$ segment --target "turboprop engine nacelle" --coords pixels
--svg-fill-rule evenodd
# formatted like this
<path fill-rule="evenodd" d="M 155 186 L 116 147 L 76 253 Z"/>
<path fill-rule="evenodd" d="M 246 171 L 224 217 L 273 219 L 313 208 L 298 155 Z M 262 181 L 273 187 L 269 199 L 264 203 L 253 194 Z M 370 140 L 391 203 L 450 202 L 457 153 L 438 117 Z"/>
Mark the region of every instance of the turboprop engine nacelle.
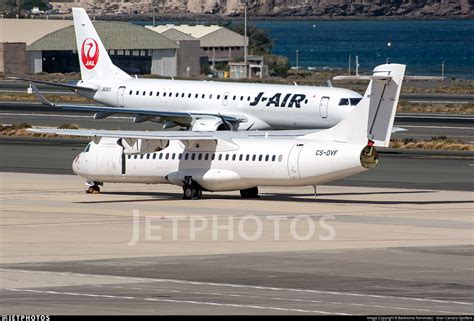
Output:
<path fill-rule="evenodd" d="M 141 154 L 154 152 L 159 151 L 165 148 L 169 145 L 169 140 L 160 140 L 138 139 L 130 139 L 121 139 L 121 143 L 124 149 L 124 153 L 128 155 L 129 154 Z"/>

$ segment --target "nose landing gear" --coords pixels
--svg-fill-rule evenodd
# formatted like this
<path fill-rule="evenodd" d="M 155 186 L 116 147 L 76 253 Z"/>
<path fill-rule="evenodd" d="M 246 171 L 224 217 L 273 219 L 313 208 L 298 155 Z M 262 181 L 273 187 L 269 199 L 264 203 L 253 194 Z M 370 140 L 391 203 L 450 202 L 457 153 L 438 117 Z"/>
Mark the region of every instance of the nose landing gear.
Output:
<path fill-rule="evenodd" d="M 95 182 L 87 183 L 87 185 L 89 185 L 88 189 L 84 192 L 87 194 L 98 194 L 100 193 L 100 189 L 99 185 L 103 185 L 103 183 L 97 182 L 93 181 Z"/>

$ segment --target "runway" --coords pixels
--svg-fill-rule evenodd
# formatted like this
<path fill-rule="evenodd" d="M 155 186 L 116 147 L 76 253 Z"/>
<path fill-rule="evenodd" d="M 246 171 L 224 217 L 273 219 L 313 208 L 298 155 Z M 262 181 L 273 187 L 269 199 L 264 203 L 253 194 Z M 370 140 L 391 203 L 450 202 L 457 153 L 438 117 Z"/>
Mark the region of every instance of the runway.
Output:
<path fill-rule="evenodd" d="M 51 109 L 40 104 L 22 103 L 4 103 L 0 102 L 0 124 L 12 124 L 27 123 L 34 126 L 48 126 L 57 127 L 67 123 L 77 124 L 80 128 L 85 128 L 135 130 L 157 130 L 161 129 L 161 125 L 156 123 L 148 122 L 137 124 L 132 123 L 133 118 L 125 116 L 115 115 L 99 121 L 93 119 L 93 114 L 82 112 L 74 112 L 74 113 Z M 430 139 L 433 137 L 444 136 L 448 138 L 457 139 L 470 143 L 474 143 L 474 117 L 469 115 L 431 114 L 407 113 L 401 113 L 396 116 L 394 126 L 405 129 L 405 131 L 397 132 L 392 136 L 395 138 L 405 138 Z"/>
<path fill-rule="evenodd" d="M 77 176 L 14 173 L 0 173 L 2 185 L 1 204 L 0 280 L 0 309 L 5 314 L 301 314 L 305 315 L 396 314 L 438 315 L 443 314 L 473 314 L 472 228 L 473 192 L 333 186 L 321 186 L 318 198 L 314 199 L 311 188 L 262 188 L 260 200 L 241 200 L 237 193 L 215 193 L 198 201 L 180 200 L 181 190 L 174 186 L 110 185 L 100 195 L 87 195 L 77 189 L 83 182 Z M 311 231 L 309 222 L 315 223 L 315 229 Z"/>

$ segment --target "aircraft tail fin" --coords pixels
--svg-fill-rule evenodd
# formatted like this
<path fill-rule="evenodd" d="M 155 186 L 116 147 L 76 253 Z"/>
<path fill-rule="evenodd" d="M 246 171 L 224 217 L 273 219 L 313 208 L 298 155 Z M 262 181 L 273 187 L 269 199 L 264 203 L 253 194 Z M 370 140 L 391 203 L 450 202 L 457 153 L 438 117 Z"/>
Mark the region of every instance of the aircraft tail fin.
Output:
<path fill-rule="evenodd" d="M 75 32 L 82 80 L 117 79 L 126 79 L 131 78 L 130 76 L 113 64 L 106 50 L 85 10 L 82 8 L 72 8 Z"/>
<path fill-rule="evenodd" d="M 329 138 L 334 141 L 358 144 L 372 144 L 376 146 L 388 147 L 390 140 L 395 115 L 406 66 L 399 64 L 384 64 L 376 67 L 372 76 L 368 76 L 370 82 L 363 98 L 349 115 L 335 126 L 325 131 L 321 132 L 325 138 Z M 327 133 L 332 137 L 326 137 Z"/>

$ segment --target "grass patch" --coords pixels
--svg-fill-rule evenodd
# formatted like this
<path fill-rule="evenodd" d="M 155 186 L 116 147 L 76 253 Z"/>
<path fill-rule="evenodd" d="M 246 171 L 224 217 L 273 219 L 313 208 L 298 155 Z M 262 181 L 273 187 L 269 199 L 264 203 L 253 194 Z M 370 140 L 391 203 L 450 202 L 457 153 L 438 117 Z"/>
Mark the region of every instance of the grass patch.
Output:
<path fill-rule="evenodd" d="M 391 141 L 389 147 L 393 148 L 406 149 L 414 149 L 437 150 L 446 150 L 469 151 L 474 151 L 474 145 L 466 143 L 462 141 L 454 139 L 450 139 L 444 136 L 437 136 L 439 137 L 434 137 L 430 140 L 418 140 L 414 138 L 395 139 Z"/>

